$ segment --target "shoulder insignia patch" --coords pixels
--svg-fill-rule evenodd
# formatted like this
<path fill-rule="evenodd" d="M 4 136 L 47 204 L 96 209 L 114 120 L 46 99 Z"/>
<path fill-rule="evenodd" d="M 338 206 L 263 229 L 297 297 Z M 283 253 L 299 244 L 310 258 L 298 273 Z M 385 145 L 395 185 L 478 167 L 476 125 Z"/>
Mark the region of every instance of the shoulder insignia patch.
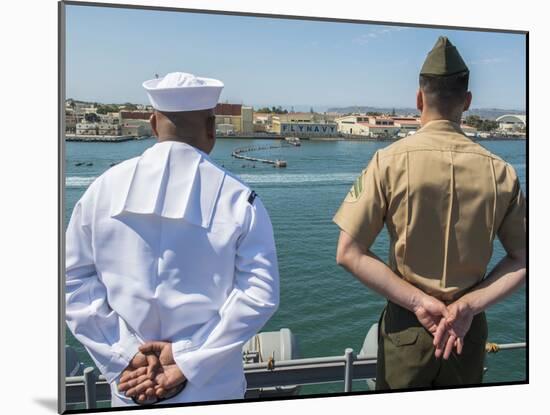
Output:
<path fill-rule="evenodd" d="M 248 203 L 252 205 L 257 195 L 258 194 L 254 191 L 251 191 L 251 192 L 248 198 Z"/>
<path fill-rule="evenodd" d="M 358 200 L 363 191 L 363 178 L 364 170 L 357 178 L 355 182 L 352 186 L 347 195 L 345 199 L 346 202 L 354 202 Z"/>

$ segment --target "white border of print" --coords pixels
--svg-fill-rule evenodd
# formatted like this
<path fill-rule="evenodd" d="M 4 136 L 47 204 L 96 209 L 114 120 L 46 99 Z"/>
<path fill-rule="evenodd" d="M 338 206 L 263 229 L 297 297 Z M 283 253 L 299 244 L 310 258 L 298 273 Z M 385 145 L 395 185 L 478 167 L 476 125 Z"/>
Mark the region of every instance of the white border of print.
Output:
<path fill-rule="evenodd" d="M 0 177 L 2 181 L 2 212 L 0 219 L 2 257 L 2 369 L 2 413 L 54 413 L 56 409 L 57 377 L 57 244 L 57 0 L 21 0 L 3 3 L 1 33 L 2 40 L 2 64 L 0 68 L 3 81 L 1 100 L 2 118 L 2 151 L 0 155 Z M 545 261 L 549 215 L 544 213 L 549 202 L 545 159 L 550 150 L 547 134 L 549 85 L 546 68 L 550 67 L 546 47 L 550 39 L 544 3 L 520 3 L 503 0 L 482 2 L 470 0 L 447 4 L 432 0 L 418 2 L 395 0 L 388 4 L 346 0 L 334 2 L 283 0 L 264 2 L 249 0 L 111 1 L 117 3 L 310 16 L 525 30 L 530 30 L 530 172 L 529 179 L 530 232 L 530 385 L 489 387 L 474 389 L 325 398 L 179 408 L 144 410 L 143 414 L 172 414 L 177 413 L 215 415 L 277 414 L 289 411 L 300 413 L 388 412 L 464 414 L 487 411 L 516 415 L 544 399 L 544 382 L 548 375 L 548 343 L 546 295 L 550 290 Z"/>

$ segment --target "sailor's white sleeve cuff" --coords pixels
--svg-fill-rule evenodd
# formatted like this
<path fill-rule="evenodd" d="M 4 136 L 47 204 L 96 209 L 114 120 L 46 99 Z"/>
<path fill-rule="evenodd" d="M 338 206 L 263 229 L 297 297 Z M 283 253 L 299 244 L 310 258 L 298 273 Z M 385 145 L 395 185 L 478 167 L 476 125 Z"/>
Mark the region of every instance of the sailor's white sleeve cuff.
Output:
<path fill-rule="evenodd" d="M 204 372 L 202 376 L 198 376 L 200 371 L 198 367 L 199 365 L 195 355 L 199 352 L 196 347 L 193 347 L 191 340 L 183 340 L 172 343 L 172 351 L 174 358 L 176 364 L 182 372 L 186 379 L 193 384 L 200 384 L 200 377 L 206 377 Z"/>
<path fill-rule="evenodd" d="M 108 383 L 110 383 L 117 379 L 133 358 L 139 351 L 139 347 L 142 343 L 135 336 L 131 335 L 121 340 L 112 346 L 112 356 L 108 364 L 104 367 L 100 368 Z"/>
<path fill-rule="evenodd" d="M 117 353 L 120 357 L 124 359 L 129 363 L 133 358 L 139 351 L 139 346 L 140 348 L 141 343 L 136 336 L 131 335 L 122 339 L 117 343 L 113 347 L 113 352 Z"/>

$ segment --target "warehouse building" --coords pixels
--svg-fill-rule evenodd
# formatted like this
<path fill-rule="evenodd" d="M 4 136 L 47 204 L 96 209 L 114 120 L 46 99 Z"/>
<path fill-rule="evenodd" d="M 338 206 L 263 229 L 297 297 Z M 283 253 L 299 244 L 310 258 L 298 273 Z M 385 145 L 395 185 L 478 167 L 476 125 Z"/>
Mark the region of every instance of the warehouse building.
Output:
<path fill-rule="evenodd" d="M 79 135 L 98 135 L 98 123 L 90 122 L 82 121 L 84 122 L 78 123 L 76 125 L 76 134 Z"/>
<path fill-rule="evenodd" d="M 394 121 L 394 125 L 400 128 L 399 135 L 404 136 L 409 135 L 417 131 L 421 126 L 420 120 L 418 118 L 410 117 L 391 117 Z"/>
<path fill-rule="evenodd" d="M 344 135 L 361 136 L 372 138 L 384 138 L 397 136 L 401 130 L 401 124 L 396 124 L 393 118 L 384 116 L 371 116 L 360 114 L 341 117 L 336 119 L 336 123 L 338 127 L 338 131 Z"/>
<path fill-rule="evenodd" d="M 153 113 L 150 111 L 120 111 L 120 121 L 121 131 L 122 135 L 136 137 L 153 136 L 152 129 L 149 120 Z"/>
<path fill-rule="evenodd" d="M 218 103 L 215 109 L 216 125 L 216 130 L 217 134 L 227 135 L 228 134 L 252 134 L 254 130 L 253 113 L 253 108 L 249 106 L 244 106 L 240 104 Z"/>
<path fill-rule="evenodd" d="M 274 115 L 272 118 L 272 132 L 281 135 L 291 135 L 304 138 L 311 137 L 331 137 L 338 136 L 338 125 L 334 122 L 326 122 L 319 114 L 309 113 L 294 113 L 290 114 L 286 114 Z"/>
<path fill-rule="evenodd" d="M 401 117 L 397 116 L 375 116 L 363 114 L 353 114 L 337 118 L 336 122 L 338 126 L 338 131 L 342 134 L 350 136 L 362 136 L 371 138 L 404 137 L 415 132 L 421 127 L 420 120 L 415 117 L 406 116 Z"/>

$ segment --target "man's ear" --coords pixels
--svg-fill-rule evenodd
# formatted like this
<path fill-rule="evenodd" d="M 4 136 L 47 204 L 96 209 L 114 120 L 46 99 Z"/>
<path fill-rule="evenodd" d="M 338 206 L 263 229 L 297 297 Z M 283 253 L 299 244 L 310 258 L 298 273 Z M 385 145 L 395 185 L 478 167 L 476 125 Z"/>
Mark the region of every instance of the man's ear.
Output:
<path fill-rule="evenodd" d="M 417 108 L 421 113 L 423 110 L 423 95 L 421 90 L 419 89 L 418 88 L 416 99 L 416 104 Z"/>
<path fill-rule="evenodd" d="M 208 139 L 213 140 L 215 139 L 215 119 L 216 121 L 215 115 L 212 115 L 206 118 L 206 127 L 207 135 Z"/>
<path fill-rule="evenodd" d="M 157 121 L 157 119 L 156 112 L 152 112 L 154 113 L 150 116 L 149 121 L 154 135 L 158 138 Z"/>
<path fill-rule="evenodd" d="M 471 104 L 472 100 L 472 93 L 469 91 L 467 91 L 463 111 L 467 111 L 469 108 Z"/>

